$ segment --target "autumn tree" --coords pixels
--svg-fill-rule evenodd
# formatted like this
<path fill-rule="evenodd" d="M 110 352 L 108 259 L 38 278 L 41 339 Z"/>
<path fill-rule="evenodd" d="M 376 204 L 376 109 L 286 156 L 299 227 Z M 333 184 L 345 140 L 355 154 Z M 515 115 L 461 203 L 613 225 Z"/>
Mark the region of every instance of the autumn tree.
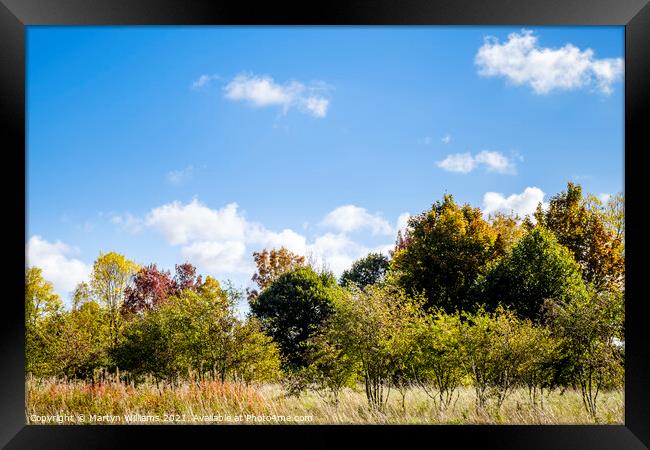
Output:
<path fill-rule="evenodd" d="M 499 256 L 504 256 L 508 254 L 519 240 L 525 235 L 527 231 L 518 215 L 511 215 L 500 212 L 490 214 L 488 221 L 496 234 L 495 248 L 496 252 Z"/>
<path fill-rule="evenodd" d="M 538 223 L 552 231 L 556 236 L 559 243 L 567 247 L 573 254 L 575 259 L 582 266 L 582 275 L 585 281 L 599 290 L 621 288 L 624 280 L 624 260 L 622 242 L 622 234 L 617 231 L 617 221 L 622 219 L 622 213 L 615 218 L 606 219 L 602 211 L 597 208 L 590 207 L 594 202 L 587 197 L 583 197 L 581 186 L 569 182 L 566 191 L 556 195 L 552 198 L 546 211 L 539 206 L 535 215 Z M 615 224 L 607 226 L 607 220 Z"/>
<path fill-rule="evenodd" d="M 202 279 L 201 275 L 197 275 L 197 270 L 195 266 L 188 262 L 175 265 L 175 275 L 173 279 L 174 294 L 185 290 L 196 290 L 202 283 Z"/>
<path fill-rule="evenodd" d="M 43 278 L 42 271 L 39 267 L 28 267 L 25 272 L 25 304 L 26 372 L 36 375 L 48 375 L 52 373 L 54 362 L 51 350 L 54 343 L 52 339 L 60 329 L 58 317 L 62 312 L 62 303 L 59 296 L 55 294 L 51 283 Z"/>
<path fill-rule="evenodd" d="M 25 280 L 25 294 L 26 318 L 29 324 L 35 326 L 38 321 L 61 310 L 63 306 L 61 299 L 54 291 L 53 284 L 44 279 L 42 273 L 42 269 L 35 267 L 30 267 L 26 269 Z"/>
<path fill-rule="evenodd" d="M 368 255 L 354 262 L 351 268 L 343 272 L 340 281 L 341 285 L 345 286 L 354 284 L 360 287 L 364 287 L 368 285 L 374 284 L 383 280 L 389 267 L 389 261 L 387 257 L 380 253 L 369 253 Z"/>
<path fill-rule="evenodd" d="M 100 305 L 108 310 L 109 332 L 111 347 L 117 344 L 121 322 L 121 317 L 120 310 L 123 304 L 125 291 L 129 284 L 133 275 L 138 271 L 138 265 L 134 262 L 129 260 L 122 255 L 115 252 L 101 253 L 94 263 L 90 279 L 90 285 L 92 289 L 93 295 L 98 301 Z"/>
<path fill-rule="evenodd" d="M 282 247 L 278 250 L 274 249 L 269 250 L 264 249 L 260 252 L 254 252 L 253 255 L 257 270 L 251 280 L 257 284 L 258 289 L 252 289 L 248 291 L 248 297 L 249 301 L 257 297 L 262 290 L 268 286 L 283 273 L 305 265 L 305 257 L 294 254 L 284 247 Z"/>
<path fill-rule="evenodd" d="M 483 219 L 481 211 L 468 205 L 460 206 L 455 203 L 451 195 L 445 195 L 444 199 L 435 203 L 430 210 L 409 219 L 409 227 L 402 241 L 403 249 L 396 248 L 390 267 L 399 285 L 411 293 L 424 293 L 427 299 L 427 307 L 440 307 L 448 312 L 474 308 L 468 301 L 468 292 L 478 276 L 483 273 L 488 263 L 496 259 L 498 255 L 495 246 L 497 234 L 487 221 Z"/>
<path fill-rule="evenodd" d="M 305 365 L 305 342 L 317 331 L 332 312 L 332 299 L 337 287 L 336 281 L 332 274 L 326 272 L 318 273 L 309 267 L 299 267 L 290 271 L 282 273 L 255 298 L 249 301 L 252 314 L 261 321 L 264 329 L 278 344 L 287 367 L 296 369 Z"/>
<path fill-rule="evenodd" d="M 159 270 L 154 263 L 150 265 L 140 268 L 133 278 L 131 285 L 127 286 L 124 293 L 124 303 L 122 306 L 122 312 L 127 315 L 136 314 L 142 314 L 146 311 L 154 309 L 159 305 L 170 295 L 176 291 L 176 284 L 168 272 Z"/>

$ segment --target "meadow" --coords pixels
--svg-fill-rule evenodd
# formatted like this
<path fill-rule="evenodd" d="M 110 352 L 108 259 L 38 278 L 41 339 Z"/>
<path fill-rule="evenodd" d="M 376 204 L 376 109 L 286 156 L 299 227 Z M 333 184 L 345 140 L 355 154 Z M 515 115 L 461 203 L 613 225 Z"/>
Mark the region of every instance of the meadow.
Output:
<path fill-rule="evenodd" d="M 591 424 L 622 424 L 624 417 L 624 399 L 623 388 L 602 392 L 596 421 L 589 415 L 583 406 L 580 392 L 572 389 L 556 389 L 545 395 L 543 404 L 532 405 L 526 388 L 517 388 L 498 409 L 491 403 L 482 411 L 476 407 L 474 390 L 469 386 L 460 387 L 452 406 L 441 413 L 422 388 L 414 387 L 406 391 L 403 405 L 401 393 L 393 390 L 383 411 L 370 408 L 362 385 L 344 389 L 337 405 L 318 392 L 308 391 L 297 396 L 288 394 L 280 384 L 247 385 L 239 383 L 214 381 L 186 382 L 176 385 L 165 382 L 157 384 L 151 380 L 136 386 L 114 380 L 93 384 L 82 381 L 28 378 L 27 383 L 27 424 L 40 424 L 55 420 L 63 424 L 337 424 Z"/>

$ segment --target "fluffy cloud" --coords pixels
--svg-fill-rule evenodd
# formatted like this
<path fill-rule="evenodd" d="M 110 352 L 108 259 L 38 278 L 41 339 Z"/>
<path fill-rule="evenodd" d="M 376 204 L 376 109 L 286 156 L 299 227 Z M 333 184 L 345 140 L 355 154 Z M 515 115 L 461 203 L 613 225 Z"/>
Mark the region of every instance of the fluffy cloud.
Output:
<path fill-rule="evenodd" d="M 311 240 L 291 229 L 276 231 L 270 230 L 261 224 L 247 219 L 236 203 L 230 203 L 218 209 L 213 209 L 195 199 L 187 203 L 173 202 L 157 207 L 141 218 L 130 216 L 113 216 L 112 222 L 131 231 L 138 231 L 144 228 L 159 232 L 170 245 L 180 247 L 180 252 L 185 259 L 197 265 L 200 269 L 220 276 L 234 274 L 253 274 L 254 268 L 250 255 L 252 251 L 263 248 L 278 248 L 283 246 L 295 253 L 308 257 L 316 264 L 326 266 L 338 276 L 356 260 L 371 251 L 379 251 L 387 254 L 392 247 L 394 228 L 382 217 L 368 213 L 366 209 L 351 205 L 346 205 L 329 212 L 321 223 L 331 227 L 335 231 L 316 236 Z M 348 234 L 357 230 L 367 230 L 376 235 L 386 236 L 391 235 L 390 243 L 373 248 L 361 244 L 352 239 Z M 397 227 L 403 227 L 408 214 L 404 213 L 397 220 Z"/>
<path fill-rule="evenodd" d="M 486 217 L 490 214 L 496 212 L 501 212 L 509 214 L 515 213 L 522 218 L 528 215 L 532 215 L 540 202 L 544 205 L 543 201 L 545 194 L 542 190 L 536 187 L 527 187 L 521 194 L 513 194 L 507 197 L 500 193 L 492 192 L 485 193 L 483 199 L 483 212 Z"/>
<path fill-rule="evenodd" d="M 41 268 L 43 272 L 43 277 L 52 283 L 56 292 L 64 298 L 73 290 L 79 282 L 87 280 L 90 274 L 91 268 L 80 260 L 68 257 L 69 255 L 75 253 L 75 249 L 59 241 L 52 243 L 47 241 L 38 235 L 34 235 L 29 240 L 26 246 L 27 265 Z"/>
<path fill-rule="evenodd" d="M 370 231 L 375 235 L 380 234 L 389 235 L 393 233 L 393 229 L 385 219 L 378 215 L 370 214 L 366 209 L 352 205 L 345 205 L 335 209 L 328 213 L 322 222 L 323 225 L 331 227 L 338 231 L 346 233 L 365 229 Z"/>
<path fill-rule="evenodd" d="M 244 241 L 248 223 L 238 211 L 237 203 L 231 203 L 220 209 L 216 210 L 211 209 L 195 199 L 185 205 L 179 202 L 175 202 L 155 208 L 146 216 L 144 223 L 149 227 L 156 229 L 162 233 L 171 245 L 177 245 L 186 244 L 191 241 Z"/>
<path fill-rule="evenodd" d="M 592 49 L 581 50 L 569 43 L 560 48 L 541 47 L 538 43 L 538 37 L 529 30 L 522 30 L 522 33 L 509 33 L 507 41 L 500 43 L 498 39 L 488 35 L 475 57 L 475 63 L 478 67 L 480 75 L 488 77 L 503 77 L 516 85 L 528 84 L 536 94 L 547 94 L 553 91 L 570 90 L 589 87 L 604 94 L 611 94 L 613 83 L 622 78 L 624 67 L 623 58 L 596 59 Z"/>
<path fill-rule="evenodd" d="M 280 106 L 285 114 L 292 107 L 318 118 L 322 118 L 326 116 L 329 105 L 329 99 L 324 95 L 328 88 L 322 83 L 318 83 L 308 86 L 295 80 L 284 84 L 278 84 L 270 76 L 259 76 L 251 74 L 239 74 L 224 87 L 224 94 L 227 99 L 234 101 L 243 101 L 254 107 Z"/>
<path fill-rule="evenodd" d="M 504 174 L 512 174 L 516 173 L 516 168 L 513 161 L 499 152 L 483 150 L 474 156 L 470 152 L 465 153 L 451 154 L 444 159 L 436 163 L 439 167 L 447 171 L 466 174 L 471 172 L 479 166 L 483 166 L 489 172 L 494 172 Z"/>

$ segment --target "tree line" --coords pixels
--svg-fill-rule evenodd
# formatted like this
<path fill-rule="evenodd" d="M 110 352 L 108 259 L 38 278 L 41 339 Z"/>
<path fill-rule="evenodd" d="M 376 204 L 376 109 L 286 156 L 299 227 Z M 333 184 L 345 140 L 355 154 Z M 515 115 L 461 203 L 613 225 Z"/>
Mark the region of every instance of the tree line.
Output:
<path fill-rule="evenodd" d="M 607 202 L 583 193 L 580 186 L 569 183 L 566 190 L 552 197 L 546 209 L 539 205 L 532 218 L 498 213 L 485 219 L 479 208 L 457 204 L 449 194 L 421 214 L 411 217 L 389 256 L 372 253 L 354 263 L 338 280 L 327 269 L 318 269 L 287 249 L 265 249 L 253 254 L 257 270 L 252 280 L 257 287 L 242 292 L 209 276 L 203 278 L 190 263 L 176 265 L 174 275 L 153 265 L 141 266 L 114 252 L 101 254 L 94 263 L 89 282 L 77 285 L 67 310 L 37 267 L 26 268 L 26 372 L 38 377 L 61 376 L 94 380 L 104 371 L 120 374 L 126 381 L 136 383 L 148 376 L 176 383 L 190 378 L 232 380 L 247 383 L 282 382 L 291 395 L 314 389 L 336 405 L 343 388 L 363 384 L 370 409 L 383 410 L 392 390 L 404 397 L 412 386 L 424 389 L 441 413 L 453 404 L 460 386 L 469 385 L 475 390 L 477 408 L 499 407 L 515 388 L 527 387 L 532 404 L 543 406 L 545 390 L 579 388 L 586 410 L 595 417 L 599 392 L 622 385 L 624 354 L 624 217 L 622 194 L 611 196 Z M 246 297 L 251 312 L 243 319 L 237 317 L 236 305 Z"/>

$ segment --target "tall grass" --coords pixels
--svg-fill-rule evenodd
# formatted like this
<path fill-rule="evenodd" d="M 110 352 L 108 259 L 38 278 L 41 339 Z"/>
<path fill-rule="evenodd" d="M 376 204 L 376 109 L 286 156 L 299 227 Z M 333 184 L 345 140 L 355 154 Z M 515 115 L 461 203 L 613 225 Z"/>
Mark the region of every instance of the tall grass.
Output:
<path fill-rule="evenodd" d="M 362 386 L 355 389 L 346 389 L 341 395 L 338 405 L 328 401 L 326 396 L 312 391 L 290 397 L 280 385 L 272 384 L 249 386 L 237 383 L 212 381 L 185 382 L 180 384 L 158 383 L 151 380 L 137 386 L 111 379 L 95 384 L 72 380 L 27 378 L 27 423 L 102 424 L 107 422 L 124 424 L 135 423 L 169 424 L 259 423 L 360 424 L 587 424 L 595 422 L 584 409 L 579 391 L 553 391 L 545 397 L 543 405 L 532 405 L 526 389 L 519 389 L 509 396 L 500 408 L 490 403 L 484 410 L 477 410 L 474 391 L 471 387 L 459 388 L 453 406 L 441 412 L 421 388 L 411 388 L 406 393 L 403 407 L 401 395 L 393 390 L 384 411 L 375 411 L 369 408 Z M 622 424 L 624 408 L 623 390 L 604 392 L 599 402 L 598 423 L 609 424 Z"/>

